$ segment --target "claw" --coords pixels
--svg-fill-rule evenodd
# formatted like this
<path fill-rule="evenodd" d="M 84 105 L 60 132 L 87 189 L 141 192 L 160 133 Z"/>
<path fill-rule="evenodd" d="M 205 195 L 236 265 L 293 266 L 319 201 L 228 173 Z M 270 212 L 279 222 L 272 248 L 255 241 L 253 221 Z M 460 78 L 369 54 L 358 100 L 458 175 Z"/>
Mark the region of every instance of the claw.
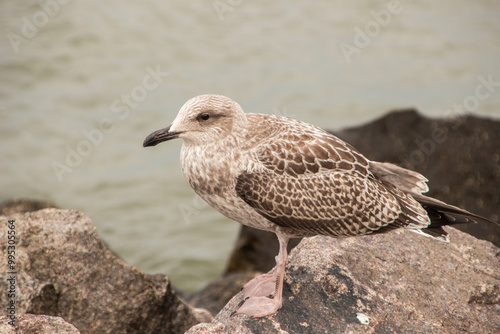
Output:
<path fill-rule="evenodd" d="M 245 298 L 239 302 L 237 306 L 238 308 L 242 306 L 245 302 L 245 301 L 249 299 L 251 297 L 247 297 Z"/>

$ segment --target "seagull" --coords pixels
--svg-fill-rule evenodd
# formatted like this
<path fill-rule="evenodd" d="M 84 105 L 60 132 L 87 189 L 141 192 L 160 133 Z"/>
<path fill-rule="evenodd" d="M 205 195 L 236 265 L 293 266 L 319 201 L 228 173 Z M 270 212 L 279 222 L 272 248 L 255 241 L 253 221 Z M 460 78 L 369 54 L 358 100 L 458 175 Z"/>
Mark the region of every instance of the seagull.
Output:
<path fill-rule="evenodd" d="M 225 96 L 208 94 L 195 97 L 185 103 L 170 126 L 152 133 L 144 140 L 143 147 L 154 146 L 162 142 L 178 138 L 182 138 L 181 166 L 185 179 L 199 196 L 223 215 L 244 225 L 275 233 L 279 242 L 279 253 L 276 258 L 276 267 L 269 273 L 254 278 L 243 287 L 244 298 L 235 312 L 257 318 L 274 314 L 281 308 L 283 284 L 287 258 L 287 242 L 292 238 L 322 235 L 340 238 L 383 233 L 402 228 L 443 241 L 448 242 L 448 235 L 441 226 L 490 220 L 422 194 L 428 191 L 427 179 L 419 173 L 389 163 L 370 161 L 349 144 L 316 126 L 287 117 L 244 112 L 238 103 Z"/>

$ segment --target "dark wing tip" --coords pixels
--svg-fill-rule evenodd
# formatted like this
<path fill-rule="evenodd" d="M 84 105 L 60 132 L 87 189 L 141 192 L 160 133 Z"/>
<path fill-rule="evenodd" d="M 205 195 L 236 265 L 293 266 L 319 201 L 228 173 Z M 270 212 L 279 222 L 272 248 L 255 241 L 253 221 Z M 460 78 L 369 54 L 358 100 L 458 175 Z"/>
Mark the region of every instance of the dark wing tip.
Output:
<path fill-rule="evenodd" d="M 500 226 L 500 224 L 498 223 L 478 215 L 472 213 L 465 210 L 448 204 L 430 197 L 415 194 L 411 194 L 423 207 L 428 213 L 431 223 L 430 227 L 437 227 L 445 225 L 449 225 L 471 223 L 477 223 L 482 222 L 490 224 L 494 224 Z"/>

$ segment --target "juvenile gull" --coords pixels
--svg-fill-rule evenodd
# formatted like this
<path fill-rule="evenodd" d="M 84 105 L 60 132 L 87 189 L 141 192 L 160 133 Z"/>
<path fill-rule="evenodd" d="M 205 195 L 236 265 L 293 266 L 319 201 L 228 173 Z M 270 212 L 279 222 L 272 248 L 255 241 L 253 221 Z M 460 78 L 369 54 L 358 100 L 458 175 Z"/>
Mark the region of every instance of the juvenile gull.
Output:
<path fill-rule="evenodd" d="M 287 244 L 290 238 L 323 235 L 335 237 L 346 237 L 382 233 L 398 228 L 403 228 L 447 242 L 447 234 L 441 226 L 489 220 L 421 194 L 428 191 L 427 179 L 419 173 L 388 163 L 370 161 L 348 144 L 316 126 L 282 116 L 245 113 L 238 104 L 229 98 L 218 95 L 202 95 L 191 99 L 183 106 L 170 126 L 152 133 L 144 140 L 143 147 L 154 146 L 161 142 L 180 137 L 184 142 L 181 153 L 181 166 L 185 178 L 199 196 L 224 215 L 247 226 L 273 232 L 277 235 L 280 245 L 275 270 L 253 279 L 244 286 L 244 299 L 237 312 L 261 318 L 274 313 L 282 306 L 282 292 L 287 256 Z"/>

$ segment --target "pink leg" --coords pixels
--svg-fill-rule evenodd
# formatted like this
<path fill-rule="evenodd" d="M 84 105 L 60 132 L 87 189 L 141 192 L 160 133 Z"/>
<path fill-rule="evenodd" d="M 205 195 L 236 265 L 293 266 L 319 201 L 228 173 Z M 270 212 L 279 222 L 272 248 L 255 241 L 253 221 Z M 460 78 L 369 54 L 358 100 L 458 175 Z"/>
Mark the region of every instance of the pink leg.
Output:
<path fill-rule="evenodd" d="M 265 274 L 253 279 L 244 286 L 243 290 L 245 298 L 236 313 L 239 314 L 245 314 L 254 317 L 264 317 L 275 313 L 282 305 L 282 298 L 283 280 L 285 272 L 287 257 L 287 245 L 289 238 L 278 235 L 279 245 L 280 243 L 279 253 L 276 259 L 277 264 L 274 274 Z"/>

